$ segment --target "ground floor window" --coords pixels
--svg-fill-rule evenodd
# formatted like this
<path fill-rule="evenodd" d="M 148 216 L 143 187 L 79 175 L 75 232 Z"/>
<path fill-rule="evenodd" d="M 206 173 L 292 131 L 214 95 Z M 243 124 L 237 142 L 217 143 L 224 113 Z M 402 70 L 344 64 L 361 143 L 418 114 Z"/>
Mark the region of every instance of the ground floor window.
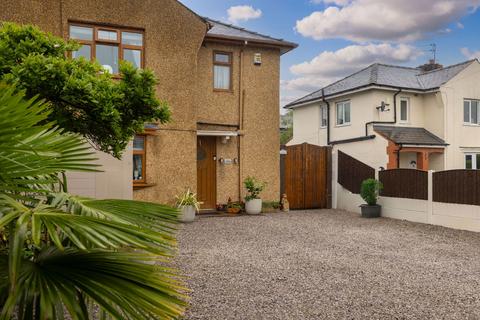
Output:
<path fill-rule="evenodd" d="M 133 183 L 145 183 L 146 179 L 146 135 L 136 135 L 133 142 Z"/>
<path fill-rule="evenodd" d="M 468 169 L 475 169 L 480 170 L 480 153 L 471 153 L 469 154 L 465 154 L 465 168 Z"/>

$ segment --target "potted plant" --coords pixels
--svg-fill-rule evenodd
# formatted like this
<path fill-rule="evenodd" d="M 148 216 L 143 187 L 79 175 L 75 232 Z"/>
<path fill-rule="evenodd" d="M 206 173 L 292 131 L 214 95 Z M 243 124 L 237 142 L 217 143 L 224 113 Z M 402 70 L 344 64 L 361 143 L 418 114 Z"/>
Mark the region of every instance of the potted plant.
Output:
<path fill-rule="evenodd" d="M 264 189 L 267 183 L 263 182 L 257 181 L 257 179 L 253 177 L 247 177 L 244 181 L 244 185 L 247 190 L 247 194 L 245 197 L 245 210 L 247 214 L 260 214 L 262 210 L 262 201 L 259 195 Z"/>
<path fill-rule="evenodd" d="M 236 214 L 240 212 L 242 208 L 241 204 L 237 202 L 228 202 L 226 206 L 227 213 Z"/>
<path fill-rule="evenodd" d="M 375 218 L 381 216 L 381 206 L 377 204 L 378 197 L 379 193 L 383 187 L 382 183 L 375 179 L 367 179 L 362 182 L 361 189 L 361 195 L 362 199 L 367 203 L 360 206 L 361 210 L 362 217 L 367 218 Z"/>
<path fill-rule="evenodd" d="M 193 222 L 195 218 L 195 214 L 199 209 L 199 203 L 197 200 L 196 194 L 189 189 L 188 188 L 185 192 L 177 196 L 176 197 L 176 206 L 182 211 L 178 219 L 182 222 Z"/>

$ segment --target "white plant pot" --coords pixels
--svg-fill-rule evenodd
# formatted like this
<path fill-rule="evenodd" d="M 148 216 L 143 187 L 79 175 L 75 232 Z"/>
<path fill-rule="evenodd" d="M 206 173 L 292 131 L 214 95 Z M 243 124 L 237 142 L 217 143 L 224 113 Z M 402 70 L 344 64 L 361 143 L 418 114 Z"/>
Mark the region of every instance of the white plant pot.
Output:
<path fill-rule="evenodd" d="M 260 199 L 254 199 L 252 200 L 246 201 L 245 206 L 245 210 L 247 214 L 249 214 L 256 215 L 261 213 L 262 209 L 262 200 Z"/>
<path fill-rule="evenodd" d="M 196 211 L 194 206 L 182 206 L 181 209 L 181 213 L 179 219 L 182 222 L 193 222 L 195 218 L 195 213 Z"/>

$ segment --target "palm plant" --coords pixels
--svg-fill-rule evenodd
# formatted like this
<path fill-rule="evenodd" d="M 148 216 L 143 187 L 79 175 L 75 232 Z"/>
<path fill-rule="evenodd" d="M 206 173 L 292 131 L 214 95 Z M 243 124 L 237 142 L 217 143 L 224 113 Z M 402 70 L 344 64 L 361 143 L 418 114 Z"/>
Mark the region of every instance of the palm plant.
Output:
<path fill-rule="evenodd" d="M 15 318 L 22 319 L 63 319 L 66 313 L 73 319 L 113 318 L 118 319 L 172 319 L 182 314 L 185 306 L 185 290 L 174 269 L 168 267 L 176 247 L 174 232 L 178 214 L 176 209 L 156 204 L 124 200 L 98 200 L 68 195 L 64 172 L 71 170 L 95 171 L 99 169 L 90 161 L 94 160 L 84 140 L 77 135 L 66 133 L 47 121 L 49 106 L 35 99 L 26 100 L 23 93 L 0 83 L 0 320 Z"/>

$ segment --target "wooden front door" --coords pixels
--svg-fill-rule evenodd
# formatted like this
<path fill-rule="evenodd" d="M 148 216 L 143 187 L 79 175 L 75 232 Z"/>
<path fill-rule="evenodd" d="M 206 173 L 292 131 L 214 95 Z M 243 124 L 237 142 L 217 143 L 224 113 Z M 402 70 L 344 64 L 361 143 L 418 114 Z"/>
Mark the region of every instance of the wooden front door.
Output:
<path fill-rule="evenodd" d="M 201 202 L 201 209 L 215 209 L 216 205 L 216 137 L 199 136 L 197 139 L 197 197 L 199 202 Z"/>

